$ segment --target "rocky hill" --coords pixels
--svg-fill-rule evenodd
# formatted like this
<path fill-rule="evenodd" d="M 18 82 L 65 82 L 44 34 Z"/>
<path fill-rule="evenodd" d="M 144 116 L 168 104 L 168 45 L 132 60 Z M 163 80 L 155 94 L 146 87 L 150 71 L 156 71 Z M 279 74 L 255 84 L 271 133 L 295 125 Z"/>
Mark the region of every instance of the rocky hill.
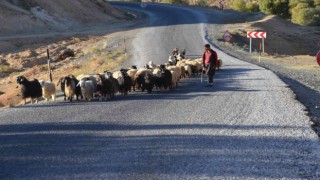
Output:
<path fill-rule="evenodd" d="M 63 31 L 75 28 L 97 24 L 113 23 L 125 19 L 125 13 L 114 8 L 105 0 L 73 0 L 71 1 L 61 0 L 0 0 L 0 36 L 11 34 L 13 35 L 18 34 L 25 34 L 52 31 Z"/>

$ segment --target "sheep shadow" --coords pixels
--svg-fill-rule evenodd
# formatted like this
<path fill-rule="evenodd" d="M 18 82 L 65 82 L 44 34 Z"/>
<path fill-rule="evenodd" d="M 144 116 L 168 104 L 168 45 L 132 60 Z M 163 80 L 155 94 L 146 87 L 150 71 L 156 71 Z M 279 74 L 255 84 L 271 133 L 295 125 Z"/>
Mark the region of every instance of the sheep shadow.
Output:
<path fill-rule="evenodd" d="M 314 178 L 314 169 L 319 167 L 318 161 L 305 153 L 301 153 L 301 149 L 308 148 L 308 142 L 298 138 L 288 137 L 272 137 L 252 136 L 248 137 L 220 135 L 202 135 L 190 134 L 186 135 L 176 134 L 157 134 L 156 130 L 183 130 L 204 129 L 214 131 L 220 129 L 238 129 L 270 130 L 288 128 L 297 129 L 302 127 L 262 126 L 254 126 L 201 124 L 147 125 L 127 125 L 96 123 L 86 123 L 77 122 L 73 123 L 22 124 L 18 125 L 0 125 L 0 179 L 20 178 L 33 179 L 56 179 L 95 178 L 112 179 L 117 178 L 130 179 L 135 177 L 139 179 L 148 175 L 166 179 L 171 178 L 203 177 L 210 178 L 224 177 L 269 178 L 284 178 L 289 179 L 294 178 L 298 175 L 302 178 Z M 124 131 L 132 135 L 118 135 L 116 131 Z M 152 132 L 147 134 L 138 133 L 142 130 Z M 295 149 L 298 145 L 300 148 Z"/>

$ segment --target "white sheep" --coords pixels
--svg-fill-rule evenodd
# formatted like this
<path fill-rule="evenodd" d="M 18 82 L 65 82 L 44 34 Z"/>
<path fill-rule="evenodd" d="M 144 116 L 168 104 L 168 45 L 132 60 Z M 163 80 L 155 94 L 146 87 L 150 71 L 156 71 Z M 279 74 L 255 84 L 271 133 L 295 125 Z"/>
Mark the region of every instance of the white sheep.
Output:
<path fill-rule="evenodd" d="M 134 81 L 135 74 L 139 71 L 136 69 L 129 69 L 127 72 L 128 76 L 132 79 L 133 83 Z"/>
<path fill-rule="evenodd" d="M 129 69 L 127 72 L 128 76 L 130 77 L 132 81 L 132 85 L 133 91 L 135 91 L 135 87 L 136 89 L 135 84 L 136 84 L 135 79 L 135 74 L 139 71 L 136 69 Z"/>
<path fill-rule="evenodd" d="M 152 74 L 156 77 L 160 78 L 162 76 L 162 72 L 160 68 L 156 68 L 152 70 Z"/>
<path fill-rule="evenodd" d="M 83 80 L 84 79 L 90 79 L 94 85 L 94 92 L 96 92 L 97 88 L 97 79 L 93 76 L 95 75 L 82 75 L 84 74 L 77 76 L 76 80 L 77 79 L 79 81 Z"/>
<path fill-rule="evenodd" d="M 181 72 L 181 68 L 176 66 L 168 66 L 167 69 L 171 71 L 174 71 L 176 76 L 177 76 L 178 80 L 178 82 L 182 74 Z"/>
<path fill-rule="evenodd" d="M 117 71 L 113 72 L 112 76 L 116 79 L 118 80 L 120 86 L 123 86 L 125 82 L 125 80 L 123 74 L 122 75 L 121 71 Z"/>
<path fill-rule="evenodd" d="M 41 80 L 39 82 L 42 88 L 42 95 L 45 99 L 48 102 L 50 98 L 50 95 L 53 100 L 54 101 L 55 101 L 56 91 L 55 84 L 52 82 Z"/>
<path fill-rule="evenodd" d="M 198 58 L 193 60 L 193 61 L 197 62 L 201 64 L 203 63 L 203 59 L 202 58 Z M 192 61 L 190 58 L 188 61 Z"/>
<path fill-rule="evenodd" d="M 172 86 L 173 88 L 177 87 L 177 85 L 179 77 L 176 72 L 177 71 L 171 70 L 170 71 L 172 75 Z"/>
<path fill-rule="evenodd" d="M 94 83 L 90 80 L 85 80 L 83 79 L 79 81 L 78 86 L 82 87 L 81 88 L 82 95 L 84 96 L 86 100 L 91 101 L 93 99 L 94 95 Z"/>
<path fill-rule="evenodd" d="M 191 65 L 186 65 L 184 66 L 186 75 L 184 76 L 189 77 L 192 75 L 192 70 L 190 66 Z"/>
<path fill-rule="evenodd" d="M 198 74 L 202 69 L 202 63 L 199 62 L 199 58 L 198 60 L 187 60 L 186 63 L 188 66 L 189 64 L 191 68 L 193 73 L 194 73 Z"/>

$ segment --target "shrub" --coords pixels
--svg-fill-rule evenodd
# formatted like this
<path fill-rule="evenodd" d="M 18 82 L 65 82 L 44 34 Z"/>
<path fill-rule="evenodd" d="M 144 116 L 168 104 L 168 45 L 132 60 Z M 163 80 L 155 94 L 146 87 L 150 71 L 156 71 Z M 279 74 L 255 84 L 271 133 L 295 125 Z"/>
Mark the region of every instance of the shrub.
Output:
<path fill-rule="evenodd" d="M 259 3 L 260 10 L 267 14 L 272 14 L 277 15 L 284 18 L 289 18 L 290 16 L 289 9 L 289 0 L 260 0 Z"/>
<path fill-rule="evenodd" d="M 206 0 L 198 0 L 196 3 L 197 6 L 206 7 L 208 7 L 208 1 Z"/>
<path fill-rule="evenodd" d="M 142 2 L 142 0 L 126 0 L 124 1 L 131 2 Z"/>
<path fill-rule="evenodd" d="M 165 0 L 162 2 L 170 4 L 181 4 L 188 5 L 189 4 L 188 0 Z"/>
<path fill-rule="evenodd" d="M 247 11 L 252 12 L 259 12 L 260 11 L 259 4 L 254 2 L 248 2 L 246 5 L 246 7 Z"/>
<path fill-rule="evenodd" d="M 237 11 L 241 12 L 245 12 L 247 11 L 246 2 L 245 4 L 244 0 L 233 0 L 231 4 L 231 8 Z"/>
<path fill-rule="evenodd" d="M 317 9 L 317 6 L 316 8 L 312 7 L 310 7 L 310 4 L 306 3 L 297 3 L 294 8 L 291 9 L 292 18 L 292 22 L 302 25 L 306 26 L 307 25 L 319 25 L 320 23 L 320 19 L 319 14 L 320 10 Z"/>

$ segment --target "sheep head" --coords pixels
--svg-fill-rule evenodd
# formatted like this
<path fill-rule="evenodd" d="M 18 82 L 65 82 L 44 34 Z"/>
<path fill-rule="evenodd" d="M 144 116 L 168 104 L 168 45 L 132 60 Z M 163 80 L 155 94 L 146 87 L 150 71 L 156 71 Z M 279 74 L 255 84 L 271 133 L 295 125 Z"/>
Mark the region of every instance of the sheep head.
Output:
<path fill-rule="evenodd" d="M 44 86 L 45 82 L 44 80 L 40 80 L 39 82 L 42 88 Z"/>
<path fill-rule="evenodd" d="M 147 82 L 147 84 L 151 83 L 151 74 L 146 74 L 144 78 L 146 84 Z"/>
<path fill-rule="evenodd" d="M 64 85 L 65 84 L 65 80 L 66 76 L 64 76 L 60 78 L 57 84 L 58 87 L 60 85 L 58 84 Z"/>
<path fill-rule="evenodd" d="M 28 81 L 24 76 L 18 76 L 17 79 L 17 83 L 19 84 L 23 84 Z"/>

